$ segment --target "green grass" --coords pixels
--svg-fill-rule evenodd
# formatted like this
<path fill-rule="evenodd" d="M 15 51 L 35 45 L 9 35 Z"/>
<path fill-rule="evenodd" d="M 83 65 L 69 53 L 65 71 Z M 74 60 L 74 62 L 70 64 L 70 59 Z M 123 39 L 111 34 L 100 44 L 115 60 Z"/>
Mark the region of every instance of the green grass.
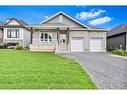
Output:
<path fill-rule="evenodd" d="M 93 83 L 90 78 L 85 71 L 81 69 L 80 65 L 74 61 L 71 60 L 63 57 L 58 56 L 53 53 L 34 52 L 31 52 L 23 50 L 15 50 L 3 49 L 1 50 L 0 51 L 0 89 L 96 89 L 96 87 Z"/>

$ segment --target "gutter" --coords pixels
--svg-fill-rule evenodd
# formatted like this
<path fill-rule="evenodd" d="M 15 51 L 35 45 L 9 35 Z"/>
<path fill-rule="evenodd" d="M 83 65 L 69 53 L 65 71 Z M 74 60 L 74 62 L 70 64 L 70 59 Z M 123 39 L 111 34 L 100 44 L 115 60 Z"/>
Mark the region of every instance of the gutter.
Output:
<path fill-rule="evenodd" d="M 34 28 L 38 28 L 51 29 L 57 29 L 58 27 L 61 28 L 69 28 L 69 30 L 78 31 L 76 30 L 81 31 L 97 31 L 108 32 L 110 30 L 108 29 L 92 29 L 80 28 L 76 28 L 73 26 L 27 26 L 25 27 L 28 27 L 32 28 L 30 27 Z"/>
<path fill-rule="evenodd" d="M 106 29 L 71 29 L 69 30 L 74 30 L 74 31 L 78 30 L 82 30 L 83 32 L 83 30 L 88 31 L 97 31 L 108 32 L 110 30 Z"/>

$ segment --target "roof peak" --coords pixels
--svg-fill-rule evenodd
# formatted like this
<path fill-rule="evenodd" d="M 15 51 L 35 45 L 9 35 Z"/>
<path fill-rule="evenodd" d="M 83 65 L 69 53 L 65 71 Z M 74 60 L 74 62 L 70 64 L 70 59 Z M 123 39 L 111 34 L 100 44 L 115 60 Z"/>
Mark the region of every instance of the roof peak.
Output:
<path fill-rule="evenodd" d="M 5 24 L 6 26 L 10 21 L 14 20 L 17 21 L 20 25 L 24 26 L 25 25 L 29 25 L 23 20 L 19 19 L 12 17 L 14 18 L 8 18 Z"/>
<path fill-rule="evenodd" d="M 58 12 L 46 19 L 41 22 L 40 24 L 42 24 L 50 20 L 51 19 L 52 19 L 60 14 L 62 14 L 70 19 L 84 27 L 85 27 L 89 29 L 91 28 L 81 23 L 77 20 L 73 18 L 67 14 L 61 11 L 60 11 Z"/>

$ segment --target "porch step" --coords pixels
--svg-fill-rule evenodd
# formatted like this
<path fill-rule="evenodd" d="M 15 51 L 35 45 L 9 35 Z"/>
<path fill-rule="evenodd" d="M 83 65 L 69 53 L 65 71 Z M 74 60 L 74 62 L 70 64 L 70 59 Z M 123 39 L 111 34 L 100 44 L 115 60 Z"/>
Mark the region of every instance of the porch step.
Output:
<path fill-rule="evenodd" d="M 57 48 L 56 53 L 69 53 L 68 49 L 68 45 L 66 44 L 58 44 Z"/>

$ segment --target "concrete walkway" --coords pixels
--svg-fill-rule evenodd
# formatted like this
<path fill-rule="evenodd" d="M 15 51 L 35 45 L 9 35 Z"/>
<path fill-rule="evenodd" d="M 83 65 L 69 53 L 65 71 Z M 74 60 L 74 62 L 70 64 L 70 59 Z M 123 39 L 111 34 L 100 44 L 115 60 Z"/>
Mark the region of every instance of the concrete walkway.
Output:
<path fill-rule="evenodd" d="M 72 53 L 68 54 L 61 54 L 61 55 L 75 60 L 79 62 L 83 69 L 85 69 L 85 70 L 90 76 L 94 82 L 96 84 L 98 88 L 103 89 L 127 89 L 127 58 L 118 57 L 116 56 L 112 56 L 111 54 L 101 53 Z"/>

